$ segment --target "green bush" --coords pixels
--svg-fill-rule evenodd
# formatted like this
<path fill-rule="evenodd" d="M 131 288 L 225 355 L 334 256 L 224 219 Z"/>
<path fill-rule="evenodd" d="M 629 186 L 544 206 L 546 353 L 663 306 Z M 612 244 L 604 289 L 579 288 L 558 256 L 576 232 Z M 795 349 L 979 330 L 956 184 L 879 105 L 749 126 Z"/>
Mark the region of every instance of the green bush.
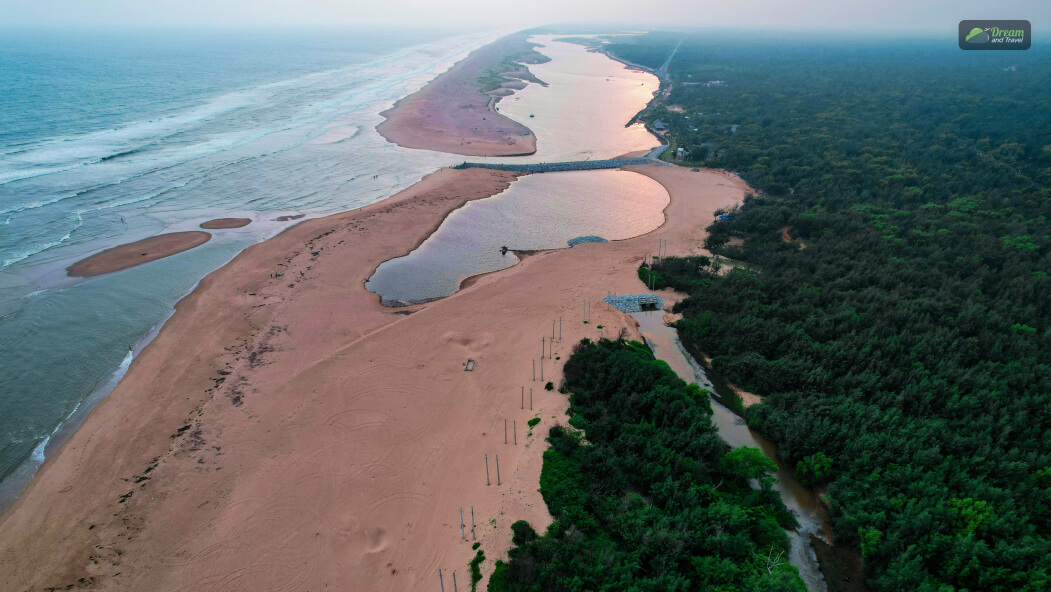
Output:
<path fill-rule="evenodd" d="M 565 387 L 570 393 L 571 426 L 552 425 L 540 478 L 540 491 L 555 521 L 541 537 L 523 520 L 512 524 L 513 544 L 506 567 L 498 565 L 489 583 L 490 591 L 621 590 L 689 590 L 806 591 L 797 571 L 784 561 L 768 564 L 769 557 L 787 553 L 789 540 L 781 524 L 792 525 L 792 516 L 769 486 L 758 492 L 750 486 L 750 478 L 764 480 L 777 467 L 755 448 L 730 453 L 712 425 L 710 403 L 641 344 L 605 340 L 579 343 L 565 365 Z"/>
<path fill-rule="evenodd" d="M 485 558 L 484 552 L 482 550 L 478 550 L 476 555 L 469 565 L 471 577 L 471 591 L 476 592 L 478 583 L 482 578 L 480 567 Z"/>

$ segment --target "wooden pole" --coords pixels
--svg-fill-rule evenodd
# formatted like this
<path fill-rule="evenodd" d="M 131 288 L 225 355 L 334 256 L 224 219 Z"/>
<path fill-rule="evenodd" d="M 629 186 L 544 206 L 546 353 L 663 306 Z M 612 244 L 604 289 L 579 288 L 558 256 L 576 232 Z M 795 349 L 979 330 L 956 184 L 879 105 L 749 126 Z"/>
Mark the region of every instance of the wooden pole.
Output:
<path fill-rule="evenodd" d="M 454 570 L 453 574 L 454 592 L 458 592 L 457 587 L 456 578 L 456 574 Z"/>
<path fill-rule="evenodd" d="M 507 443 L 507 421 L 505 418 L 505 446 Z"/>
<path fill-rule="evenodd" d="M 465 529 L 464 531 L 465 525 L 463 520 L 463 516 L 462 507 L 460 508 L 461 524 L 461 532 L 462 540 L 465 540 Z"/>
<path fill-rule="evenodd" d="M 444 592 L 444 583 L 442 575 L 441 569 L 439 569 L 439 575 L 441 588 L 441 592 Z"/>
<path fill-rule="evenodd" d="M 517 445 L 517 427 L 516 420 L 514 420 L 513 423 L 514 441 L 514 445 Z"/>
<path fill-rule="evenodd" d="M 541 382 L 545 381 L 544 380 L 543 371 L 543 359 L 541 359 L 541 365 L 540 363 L 541 371 Z"/>
<path fill-rule="evenodd" d="M 551 340 L 553 341 L 555 338 L 555 321 L 553 318 L 552 325 L 552 336 Z"/>
<path fill-rule="evenodd" d="M 562 320 L 562 319 L 563 318 L 559 317 L 559 338 L 560 342 L 562 338 L 561 334 Z"/>
<path fill-rule="evenodd" d="M 471 506 L 472 528 L 472 540 L 476 540 L 475 531 L 475 519 L 474 515 L 473 506 Z"/>
<path fill-rule="evenodd" d="M 532 360 L 533 373 L 532 380 L 535 381 L 536 379 L 536 365 L 535 360 Z"/>
<path fill-rule="evenodd" d="M 497 454 L 496 457 L 496 466 L 498 481 L 498 487 L 501 483 L 500 479 L 499 464 L 499 459 Z"/>
<path fill-rule="evenodd" d="M 533 410 L 533 391 L 531 387 L 530 392 L 530 409 Z"/>
<path fill-rule="evenodd" d="M 487 481 L 487 486 L 491 485 L 490 481 L 488 465 L 487 460 L 487 453 L 485 456 L 485 462 Z"/>
<path fill-rule="evenodd" d="M 546 348 L 545 337 L 542 337 L 542 354 L 541 358 L 542 360 L 545 356 L 546 352 Z"/>

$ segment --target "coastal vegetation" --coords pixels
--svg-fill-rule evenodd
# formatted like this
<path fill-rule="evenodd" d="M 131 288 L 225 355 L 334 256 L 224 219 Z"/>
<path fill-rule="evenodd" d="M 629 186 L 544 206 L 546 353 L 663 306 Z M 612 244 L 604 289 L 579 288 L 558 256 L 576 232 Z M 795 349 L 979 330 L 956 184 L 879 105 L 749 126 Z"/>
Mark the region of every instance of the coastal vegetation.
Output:
<path fill-rule="evenodd" d="M 669 137 L 690 150 L 684 164 L 733 170 L 759 192 L 709 226 L 706 245 L 713 253 L 741 262 L 724 273 L 710 257 L 669 259 L 639 271 L 655 288 L 673 287 L 691 296 L 676 306 L 681 341 L 695 354 L 708 354 L 716 371 L 764 399 L 746 412 L 749 424 L 777 443 L 780 456 L 795 466 L 802 482 L 820 488 L 837 544 L 853 550 L 863 564 L 867 585 L 875 591 L 1034 591 L 1051 587 L 1051 279 L 1051 67 L 1044 52 L 962 52 L 946 44 L 919 41 L 875 44 L 796 42 L 731 44 L 696 36 L 687 38 L 672 63 L 670 96 L 650 108 L 647 119 L 662 118 Z M 678 37 L 654 34 L 607 50 L 639 63 L 656 64 Z"/>
<path fill-rule="evenodd" d="M 533 75 L 529 71 L 524 65 L 546 63 L 551 59 L 536 50 L 539 45 L 528 41 L 526 35 L 519 33 L 505 39 L 505 52 L 498 58 L 486 63 L 484 72 L 478 79 L 479 88 L 483 92 L 489 92 L 501 87 L 505 83 L 518 79 L 536 83 L 544 84 Z"/>
<path fill-rule="evenodd" d="M 716 435 L 708 393 L 680 379 L 665 362 L 656 360 L 646 345 L 636 342 L 584 339 L 565 364 L 563 391 L 570 393 L 570 426 L 554 425 L 548 439 L 551 446 L 544 454 L 540 491 L 555 520 L 542 535 L 524 521 L 514 522 L 509 562 L 498 562 L 487 587 L 491 591 L 640 591 L 733 590 L 777 592 L 804 592 L 797 570 L 786 561 L 789 540 L 784 529 L 796 523 L 771 486 L 776 465 L 755 448 L 731 449 Z"/>

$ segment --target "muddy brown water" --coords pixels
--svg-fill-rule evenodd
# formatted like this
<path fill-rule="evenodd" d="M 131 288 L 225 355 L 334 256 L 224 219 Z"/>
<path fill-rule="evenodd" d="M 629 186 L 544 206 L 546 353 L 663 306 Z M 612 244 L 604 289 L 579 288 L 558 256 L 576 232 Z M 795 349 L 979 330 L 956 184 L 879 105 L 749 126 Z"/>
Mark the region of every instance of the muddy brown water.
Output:
<path fill-rule="evenodd" d="M 705 370 L 684 348 L 675 329 L 664 324 L 662 311 L 644 311 L 630 315 L 639 322 L 639 329 L 656 358 L 666 362 L 685 381 L 697 384 L 712 393 L 713 420 L 721 438 L 733 447 L 748 446 L 757 448 L 777 463 L 778 469 L 773 487 L 786 505 L 797 517 L 799 524 L 797 529 L 787 531 L 792 544 L 789 562 L 797 568 L 809 591 L 814 592 L 827 592 L 827 587 L 814 550 L 810 542 L 811 535 L 827 539 L 827 528 L 819 504 L 810 490 L 802 485 L 795 476 L 793 468 L 785 464 L 777 457 L 775 445 L 748 427 L 743 418 L 731 411 L 725 403 L 736 396 L 723 381 L 714 376 L 710 378 Z"/>

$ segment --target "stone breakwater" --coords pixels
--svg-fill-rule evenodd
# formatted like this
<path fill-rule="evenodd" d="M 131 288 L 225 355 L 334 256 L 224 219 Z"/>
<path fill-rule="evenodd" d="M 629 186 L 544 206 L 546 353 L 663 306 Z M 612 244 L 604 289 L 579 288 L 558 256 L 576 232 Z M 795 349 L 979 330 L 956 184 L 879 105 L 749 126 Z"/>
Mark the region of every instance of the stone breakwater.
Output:
<path fill-rule="evenodd" d="M 626 313 L 641 312 L 643 306 L 652 306 L 659 310 L 663 310 L 663 300 L 661 296 L 652 294 L 632 294 L 626 295 L 610 296 L 602 300 L 608 303 L 616 309 Z"/>
<path fill-rule="evenodd" d="M 607 239 L 598 236 L 592 235 L 583 236 L 572 238 L 567 241 L 568 245 L 571 247 L 584 243 L 603 243 L 608 242 Z"/>
<path fill-rule="evenodd" d="M 549 163 L 523 164 L 479 163 L 465 162 L 452 167 L 456 169 L 479 168 L 528 173 L 558 172 L 581 170 L 589 170 L 610 169 L 638 165 L 649 165 L 674 166 L 665 162 L 649 158 L 619 158 L 617 159 L 575 161 Z"/>

